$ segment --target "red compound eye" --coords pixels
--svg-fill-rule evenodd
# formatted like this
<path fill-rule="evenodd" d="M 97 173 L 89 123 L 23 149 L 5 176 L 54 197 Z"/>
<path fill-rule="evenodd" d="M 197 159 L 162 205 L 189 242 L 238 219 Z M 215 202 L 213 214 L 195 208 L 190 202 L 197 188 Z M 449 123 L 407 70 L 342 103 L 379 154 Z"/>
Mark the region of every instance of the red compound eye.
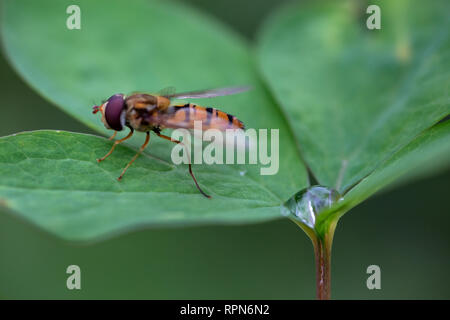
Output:
<path fill-rule="evenodd" d="M 123 122 L 123 118 L 122 114 L 125 108 L 125 102 L 123 94 L 117 94 L 110 97 L 104 107 L 104 111 L 105 119 L 110 128 L 117 131 L 122 131 L 124 123 Z"/>

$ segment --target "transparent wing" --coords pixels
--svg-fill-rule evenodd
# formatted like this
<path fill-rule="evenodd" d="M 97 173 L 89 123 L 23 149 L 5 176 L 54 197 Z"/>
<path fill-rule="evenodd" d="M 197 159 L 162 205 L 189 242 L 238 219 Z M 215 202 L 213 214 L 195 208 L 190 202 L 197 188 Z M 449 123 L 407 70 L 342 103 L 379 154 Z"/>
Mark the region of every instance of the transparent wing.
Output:
<path fill-rule="evenodd" d="M 247 91 L 252 88 L 249 86 L 244 86 L 242 87 L 232 87 L 215 89 L 196 91 L 180 93 L 173 93 L 165 96 L 169 98 L 183 99 L 200 98 L 209 98 L 213 97 L 230 95 L 239 93 Z"/>
<path fill-rule="evenodd" d="M 176 88 L 172 86 L 164 88 L 163 89 L 157 92 L 157 96 L 158 95 L 166 97 L 170 97 L 176 94 Z"/>

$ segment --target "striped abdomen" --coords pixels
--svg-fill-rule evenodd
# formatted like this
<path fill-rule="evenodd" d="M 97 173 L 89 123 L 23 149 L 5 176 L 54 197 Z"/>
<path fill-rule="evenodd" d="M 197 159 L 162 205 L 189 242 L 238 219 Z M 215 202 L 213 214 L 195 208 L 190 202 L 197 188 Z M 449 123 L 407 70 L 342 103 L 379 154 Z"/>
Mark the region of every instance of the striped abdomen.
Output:
<path fill-rule="evenodd" d="M 189 104 L 172 106 L 174 107 L 173 114 L 170 118 L 170 123 L 177 127 L 194 128 L 194 121 L 202 121 L 202 129 L 205 130 L 212 128 L 221 130 L 232 129 L 244 129 L 244 124 L 234 116 L 213 108 L 206 108 L 190 103 Z"/>

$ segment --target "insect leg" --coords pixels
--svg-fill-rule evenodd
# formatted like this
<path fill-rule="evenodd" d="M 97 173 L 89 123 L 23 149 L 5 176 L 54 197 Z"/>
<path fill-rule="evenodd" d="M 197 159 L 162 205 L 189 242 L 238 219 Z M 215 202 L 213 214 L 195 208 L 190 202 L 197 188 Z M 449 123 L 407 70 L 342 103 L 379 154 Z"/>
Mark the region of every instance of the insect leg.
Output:
<path fill-rule="evenodd" d="M 191 167 L 191 163 L 190 162 L 188 164 L 189 168 L 189 172 L 194 181 L 196 186 L 201 193 L 201 195 L 202 193 L 205 197 L 210 198 L 212 197 L 210 196 L 203 191 L 200 187 L 194 175 Z M 162 138 L 173 142 L 179 144 L 183 144 L 181 145 L 185 146 L 181 141 L 175 140 L 168 136 L 160 134 L 161 133 L 156 133 L 158 136 Z M 189 161 L 190 161 L 190 155 L 188 154 Z M 188 152 L 187 148 L 186 147 L 186 152 Z"/>
<path fill-rule="evenodd" d="M 136 154 L 123 170 L 121 174 L 118 178 L 119 182 L 121 180 L 126 171 L 130 166 L 137 158 L 142 152 L 145 149 L 149 142 L 150 138 L 150 132 L 146 132 L 146 139 L 144 143 Z"/>
<path fill-rule="evenodd" d="M 107 140 L 113 140 L 117 134 L 118 131 L 113 132 L 115 133 Z"/>
<path fill-rule="evenodd" d="M 97 162 L 100 162 L 106 159 L 114 150 L 117 145 L 126 140 L 130 138 L 133 134 L 134 130 L 132 129 L 131 128 L 129 134 L 125 137 L 119 140 L 116 140 L 110 150 L 104 157 L 97 159 Z M 112 136 L 114 137 L 117 132 Z"/>

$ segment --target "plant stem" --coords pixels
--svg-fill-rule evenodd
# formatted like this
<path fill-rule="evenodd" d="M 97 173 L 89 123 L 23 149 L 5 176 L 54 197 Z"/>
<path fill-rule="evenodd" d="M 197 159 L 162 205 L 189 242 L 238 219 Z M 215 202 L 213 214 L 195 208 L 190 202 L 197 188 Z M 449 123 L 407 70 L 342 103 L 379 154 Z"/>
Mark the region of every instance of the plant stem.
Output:
<path fill-rule="evenodd" d="M 314 248 L 316 272 L 316 284 L 317 292 L 316 296 L 318 300 L 327 300 L 331 299 L 331 251 L 335 229 L 337 224 L 338 219 L 334 219 L 328 226 L 324 235 L 320 236 L 315 230 L 308 227 L 302 223 L 296 220 L 293 220 L 308 236 L 311 240 Z"/>
<path fill-rule="evenodd" d="M 330 259 L 331 257 L 328 249 L 324 242 L 319 240 L 315 242 L 314 249 L 315 253 L 316 275 L 316 284 L 317 300 L 329 300 L 331 297 L 331 281 L 330 266 L 331 268 Z"/>
<path fill-rule="evenodd" d="M 314 248 L 316 269 L 316 277 L 317 299 L 320 300 L 327 300 L 331 299 L 331 251 L 334 233 L 337 221 L 330 223 L 328 231 L 323 237 L 316 235 L 312 240 Z"/>

